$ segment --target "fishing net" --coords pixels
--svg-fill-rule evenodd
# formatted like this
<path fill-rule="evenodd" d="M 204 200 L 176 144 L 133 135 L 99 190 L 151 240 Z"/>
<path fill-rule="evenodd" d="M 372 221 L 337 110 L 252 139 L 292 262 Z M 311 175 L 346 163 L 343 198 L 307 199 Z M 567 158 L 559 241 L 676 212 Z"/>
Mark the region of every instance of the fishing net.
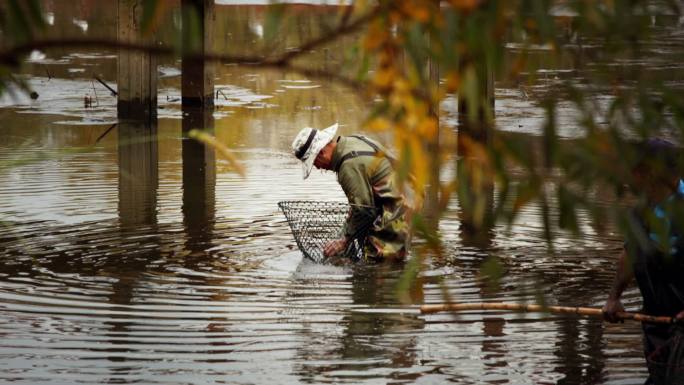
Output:
<path fill-rule="evenodd" d="M 660 347 L 647 357 L 648 370 L 653 384 L 659 385 L 663 384 L 672 385 L 684 385 L 684 326 L 677 324 L 672 335 L 663 346 Z"/>
<path fill-rule="evenodd" d="M 323 262 L 327 259 L 324 254 L 324 247 L 330 242 L 342 238 L 345 232 L 345 225 L 349 220 L 359 224 L 358 229 L 352 236 L 345 250 L 333 257 L 338 258 L 344 257 L 354 260 L 362 259 L 364 243 L 375 217 L 375 210 L 360 206 L 340 202 L 296 201 L 283 201 L 278 203 L 279 208 L 283 211 L 298 247 L 306 257 L 316 262 Z"/>

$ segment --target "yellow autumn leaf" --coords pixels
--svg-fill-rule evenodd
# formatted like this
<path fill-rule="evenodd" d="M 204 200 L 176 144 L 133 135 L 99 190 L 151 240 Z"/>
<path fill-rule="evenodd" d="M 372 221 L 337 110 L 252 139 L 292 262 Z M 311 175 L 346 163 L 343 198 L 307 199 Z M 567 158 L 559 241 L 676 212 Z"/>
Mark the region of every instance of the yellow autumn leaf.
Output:
<path fill-rule="evenodd" d="M 451 0 L 450 3 L 453 7 L 461 11 L 469 11 L 474 9 L 479 5 L 480 1 L 478 0 Z"/>
<path fill-rule="evenodd" d="M 373 51 L 381 47 L 383 43 L 387 40 L 388 36 L 387 31 L 383 29 L 382 24 L 375 22 L 369 26 L 369 29 L 365 37 L 363 44 L 365 50 L 369 51 Z"/>
<path fill-rule="evenodd" d="M 378 117 L 377 117 L 368 122 L 366 126 L 371 131 L 379 132 L 389 130 L 387 129 L 391 128 L 391 123 L 386 118 Z"/>
<path fill-rule="evenodd" d="M 246 177 L 246 172 L 244 167 L 237 159 L 230 149 L 213 136 L 200 130 L 194 129 L 188 132 L 188 137 L 193 139 L 215 150 L 226 159 L 228 160 L 233 170 L 237 172 L 242 177 Z"/>
<path fill-rule="evenodd" d="M 460 77 L 457 71 L 452 71 L 447 74 L 446 79 L 446 91 L 449 92 L 455 92 L 459 89 L 460 83 Z"/>
<path fill-rule="evenodd" d="M 428 179 L 428 170 L 429 160 L 425 153 L 423 144 L 421 139 L 415 136 L 411 136 L 408 143 L 411 154 L 411 158 L 412 162 L 411 167 L 411 173 L 415 178 L 416 186 L 416 191 L 421 193 L 423 192 Z"/>
<path fill-rule="evenodd" d="M 434 139 L 438 132 L 438 127 L 436 119 L 432 117 L 427 117 L 420 122 L 417 128 L 418 135 L 421 135 L 427 139 Z"/>
<path fill-rule="evenodd" d="M 424 23 L 430 20 L 430 11 L 428 7 L 424 2 L 410 1 L 406 1 L 402 3 L 402 9 L 404 12 L 406 14 L 416 21 Z"/>
<path fill-rule="evenodd" d="M 396 73 L 393 68 L 387 68 L 383 69 L 379 69 L 376 74 L 373 80 L 373 84 L 380 89 L 387 89 L 393 82 Z"/>

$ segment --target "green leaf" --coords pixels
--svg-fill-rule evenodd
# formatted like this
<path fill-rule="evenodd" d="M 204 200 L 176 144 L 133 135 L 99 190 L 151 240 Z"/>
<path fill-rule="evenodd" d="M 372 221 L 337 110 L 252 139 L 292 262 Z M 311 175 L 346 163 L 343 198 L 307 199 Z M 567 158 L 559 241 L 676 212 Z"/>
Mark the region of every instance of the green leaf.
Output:
<path fill-rule="evenodd" d="M 555 100 L 549 99 L 544 102 L 545 114 L 545 122 L 543 126 L 544 161 L 547 168 L 551 168 L 554 165 L 556 154 L 558 150 L 558 141 L 556 127 L 555 104 Z"/>
<path fill-rule="evenodd" d="M 357 80 L 362 81 L 364 81 L 368 79 L 369 72 L 371 63 L 370 57 L 367 55 L 363 55 L 361 58 L 359 66 L 356 75 Z"/>
<path fill-rule="evenodd" d="M 552 230 L 551 213 L 551 209 L 545 192 L 544 191 L 543 187 L 539 189 L 540 195 L 539 200 L 541 207 L 541 213 L 543 225 L 544 233 L 544 237 L 547 241 L 547 246 L 550 252 L 553 252 L 553 242 L 552 244 L 553 237 Z"/>
<path fill-rule="evenodd" d="M 17 0 L 9 0 L 10 12 L 10 20 L 9 24 L 11 31 L 14 36 L 16 41 L 24 41 L 29 39 L 33 36 L 33 32 L 30 24 L 20 4 Z"/>
<path fill-rule="evenodd" d="M 203 29 L 201 17 L 196 8 L 191 6 L 182 7 L 182 29 L 181 33 L 182 39 L 182 51 L 186 54 L 191 54 L 201 52 L 203 37 Z"/>
<path fill-rule="evenodd" d="M 270 3 L 267 9 L 266 17 L 264 25 L 264 38 L 267 43 L 269 43 L 273 41 L 275 37 L 279 35 L 282 24 L 283 19 L 285 18 L 286 4 L 282 3 Z"/>
<path fill-rule="evenodd" d="M 500 290 L 500 284 L 506 270 L 498 257 L 492 256 L 488 256 L 485 260 L 480 267 L 480 274 L 481 278 L 486 282 L 487 288 L 491 290 L 496 291 Z"/>
<path fill-rule="evenodd" d="M 559 219 L 559 226 L 561 229 L 570 230 L 576 236 L 580 235 L 580 231 L 576 211 L 576 198 L 565 186 L 561 185 L 558 188 Z"/>
<path fill-rule="evenodd" d="M 154 18 L 156 14 L 158 7 L 158 0 L 143 0 L 143 10 L 141 24 L 141 28 L 144 33 L 148 33 L 153 25 Z"/>
<path fill-rule="evenodd" d="M 396 292 L 400 302 L 407 304 L 412 302 L 411 299 L 411 293 L 418 279 L 418 275 L 422 269 L 422 261 L 423 259 L 418 252 L 414 252 L 414 257 L 408 260 L 397 283 Z"/>

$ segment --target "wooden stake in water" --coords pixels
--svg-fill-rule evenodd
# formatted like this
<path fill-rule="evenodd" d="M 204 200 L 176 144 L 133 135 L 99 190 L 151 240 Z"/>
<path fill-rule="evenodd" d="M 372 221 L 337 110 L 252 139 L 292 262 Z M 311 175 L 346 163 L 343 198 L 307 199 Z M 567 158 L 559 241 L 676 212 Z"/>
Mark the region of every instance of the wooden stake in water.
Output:
<path fill-rule="evenodd" d="M 440 312 L 452 312 L 472 310 L 502 310 L 526 312 L 542 312 L 557 313 L 574 314 L 598 317 L 603 317 L 603 311 L 599 308 L 577 307 L 553 306 L 530 305 L 509 303 L 468 303 L 464 304 L 445 304 L 423 305 L 419 308 L 422 314 L 430 314 Z M 669 324 L 675 322 L 674 317 L 645 315 L 640 313 L 618 312 L 616 317 L 623 320 L 632 320 L 644 322 Z"/>

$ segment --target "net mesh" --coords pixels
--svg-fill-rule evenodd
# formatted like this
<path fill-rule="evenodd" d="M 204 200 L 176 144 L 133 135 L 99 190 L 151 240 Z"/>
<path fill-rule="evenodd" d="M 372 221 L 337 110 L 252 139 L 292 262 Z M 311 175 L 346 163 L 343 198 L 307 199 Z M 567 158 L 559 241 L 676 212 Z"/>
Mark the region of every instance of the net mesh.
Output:
<path fill-rule="evenodd" d="M 684 385 L 684 326 L 680 325 L 676 325 L 671 336 L 664 345 L 657 349 L 647 357 L 647 362 L 650 376 L 653 384 Z"/>
<path fill-rule="evenodd" d="M 340 202 L 298 201 L 282 201 L 277 204 L 284 213 L 297 245 L 305 257 L 317 262 L 324 262 L 326 258 L 323 251 L 326 244 L 334 240 L 340 239 L 344 235 L 346 222 L 351 220 L 360 224 L 359 229 L 352 237 L 345 250 L 333 257 L 339 258 L 344 257 L 354 260 L 361 259 L 363 252 L 363 246 L 375 216 L 373 210 L 363 207 Z"/>

